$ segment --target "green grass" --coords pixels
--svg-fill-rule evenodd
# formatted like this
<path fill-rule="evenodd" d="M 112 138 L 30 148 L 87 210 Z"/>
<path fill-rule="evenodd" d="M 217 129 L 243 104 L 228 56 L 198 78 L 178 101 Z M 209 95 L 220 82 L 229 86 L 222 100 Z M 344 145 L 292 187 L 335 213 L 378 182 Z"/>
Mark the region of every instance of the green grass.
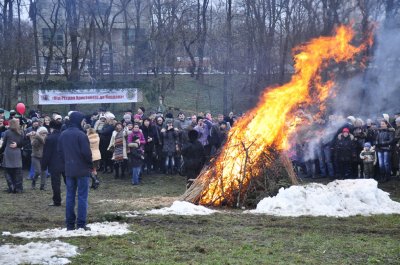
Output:
<path fill-rule="evenodd" d="M 290 218 L 244 214 L 237 210 L 224 209 L 226 212 L 208 216 L 150 216 L 142 215 L 132 218 L 125 218 L 108 213 L 125 210 L 131 211 L 157 208 L 168 206 L 184 192 L 185 178 L 178 176 L 170 176 L 158 175 L 144 176 L 143 185 L 134 187 L 129 184 L 129 180 L 115 180 L 109 175 L 104 175 L 99 190 L 89 192 L 89 222 L 94 222 L 108 220 L 128 222 L 133 233 L 124 236 L 79 238 L 67 238 L 61 240 L 79 246 L 80 255 L 71 259 L 72 264 L 386 264 L 399 264 L 400 256 L 400 215 L 380 215 L 367 217 L 359 216 L 346 218 L 308 217 Z M 51 191 L 28 190 L 19 195 L 0 193 L 0 231 L 16 232 L 30 230 L 38 230 L 63 226 L 64 208 L 54 208 L 46 206 L 51 200 Z M 380 187 L 390 192 L 393 199 L 400 200 L 400 182 L 393 181 Z M 26 243 L 30 240 L 5 237 L 0 237 L 2 243 Z M 0 181 L 1 188 L 5 186 L 3 177 Z M 29 182 L 25 180 L 25 186 L 29 187 Z"/>

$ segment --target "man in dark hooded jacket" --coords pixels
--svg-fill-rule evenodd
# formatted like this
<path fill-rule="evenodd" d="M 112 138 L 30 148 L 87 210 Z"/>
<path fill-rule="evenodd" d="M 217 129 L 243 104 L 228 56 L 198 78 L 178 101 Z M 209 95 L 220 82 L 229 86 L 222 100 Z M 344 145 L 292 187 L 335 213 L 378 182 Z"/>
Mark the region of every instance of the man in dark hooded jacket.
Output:
<path fill-rule="evenodd" d="M 204 164 L 205 160 L 205 154 L 203 145 L 198 141 L 198 132 L 195 130 L 191 130 L 188 132 L 189 142 L 183 146 L 182 150 L 182 154 L 184 162 L 187 179 L 187 187 L 188 189 L 194 180 L 199 174 Z"/>
<path fill-rule="evenodd" d="M 86 225 L 87 217 L 89 182 L 92 168 L 92 156 L 88 138 L 82 129 L 84 124 L 84 120 L 85 116 L 79 112 L 73 112 L 70 116 L 70 120 L 69 127 L 61 133 L 58 143 L 58 150 L 60 153 L 64 166 L 66 178 L 67 191 L 66 198 L 66 220 L 67 230 L 74 230 L 76 222 L 76 228 L 79 229 L 91 230 Z M 78 206 L 77 217 L 75 213 L 75 200 L 77 189 L 78 191 Z"/>
<path fill-rule="evenodd" d="M 64 166 L 59 153 L 57 149 L 58 140 L 60 136 L 61 132 L 62 123 L 59 121 L 53 120 L 49 123 L 51 134 L 48 135 L 45 142 L 43 150 L 43 154 L 41 164 L 43 171 L 48 170 L 51 176 L 51 184 L 53 192 L 53 203 L 49 204 L 49 206 L 61 206 L 61 176 L 64 171 Z"/>

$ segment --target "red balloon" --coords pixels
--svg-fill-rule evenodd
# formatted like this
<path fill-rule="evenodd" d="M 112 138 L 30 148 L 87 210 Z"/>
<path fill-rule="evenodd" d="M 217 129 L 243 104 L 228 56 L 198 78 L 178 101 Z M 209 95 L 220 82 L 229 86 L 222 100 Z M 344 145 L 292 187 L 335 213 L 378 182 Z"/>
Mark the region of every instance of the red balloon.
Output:
<path fill-rule="evenodd" d="M 25 113 L 26 109 L 25 105 L 22 103 L 18 103 L 16 106 L 16 110 L 19 114 L 23 115 Z"/>

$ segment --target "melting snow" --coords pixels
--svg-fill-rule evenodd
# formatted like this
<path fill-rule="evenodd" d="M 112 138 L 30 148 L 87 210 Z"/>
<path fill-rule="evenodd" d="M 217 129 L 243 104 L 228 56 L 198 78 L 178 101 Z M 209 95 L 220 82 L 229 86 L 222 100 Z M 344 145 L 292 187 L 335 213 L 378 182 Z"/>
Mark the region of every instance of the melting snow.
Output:
<path fill-rule="evenodd" d="M 246 211 L 246 213 L 255 213 L 282 216 L 301 216 L 305 215 L 314 216 L 322 216 L 345 217 L 357 215 L 388 214 L 400 214 L 400 203 L 391 200 L 388 193 L 378 189 L 376 180 L 370 179 L 358 179 L 356 180 L 340 180 L 334 181 L 326 185 L 313 183 L 303 186 L 292 186 L 286 189 L 281 188 L 277 196 L 265 198 L 259 202 L 255 210 Z"/>
<path fill-rule="evenodd" d="M 27 244 L 23 245 L 18 245 L 8 244 L 0 246 L 0 264 L 14 265 L 19 264 L 66 264 L 70 263 L 69 258 L 78 255 L 77 247 L 69 244 L 61 242 L 57 240 L 50 242 L 31 242 Z"/>
<path fill-rule="evenodd" d="M 183 201 L 174 201 L 171 207 L 168 207 L 160 209 L 156 209 L 144 212 L 147 214 L 170 215 L 209 215 L 214 213 L 218 211 L 209 209 L 203 206 L 195 205 L 191 203 Z"/>
<path fill-rule="evenodd" d="M 93 236 L 99 236 L 97 235 L 106 236 L 121 235 L 133 232 L 128 229 L 128 224 L 125 223 L 121 224 L 117 222 L 106 222 L 102 223 L 94 223 L 86 225 L 91 228 L 91 231 L 86 231 L 82 229 L 68 231 L 64 228 L 47 229 L 42 231 L 32 232 L 23 232 L 12 234 L 8 232 L 3 232 L 3 236 L 9 236 L 25 238 L 53 238 L 78 237 L 82 236 L 86 237 Z"/>

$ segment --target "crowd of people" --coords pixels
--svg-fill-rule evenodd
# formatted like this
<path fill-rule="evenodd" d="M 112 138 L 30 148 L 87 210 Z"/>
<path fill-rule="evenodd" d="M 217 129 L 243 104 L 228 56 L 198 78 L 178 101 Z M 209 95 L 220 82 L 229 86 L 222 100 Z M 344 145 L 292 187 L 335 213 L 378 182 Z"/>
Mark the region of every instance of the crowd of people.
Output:
<path fill-rule="evenodd" d="M 397 113 L 392 116 L 384 114 L 380 117 L 373 119 L 363 119 L 352 116 L 345 117 L 341 115 L 331 115 L 325 119 L 319 118 L 315 120 L 303 112 L 301 115 L 303 119 L 302 125 L 291 140 L 291 148 L 288 152 L 297 172 L 307 178 L 312 178 L 327 177 L 331 179 L 370 178 L 374 178 L 382 183 L 388 181 L 393 177 L 399 177 L 400 131 L 400 113 Z"/>
<path fill-rule="evenodd" d="M 140 107 L 135 114 L 132 110 L 125 111 L 120 121 L 114 114 L 103 109 L 86 116 L 78 111 L 72 111 L 63 118 L 58 112 L 51 115 L 42 115 L 32 110 L 26 118 L 11 110 L 8 118 L 4 117 L 4 110 L 0 109 L 0 145 L 1 165 L 4 169 L 8 193 L 21 193 L 23 189 L 23 168 L 29 169 L 29 177 L 32 189 L 46 190 L 49 176 L 54 197 L 51 206 L 61 206 L 61 184 L 63 178 L 67 188 L 66 205 L 67 209 L 67 228 L 74 229 L 75 221 L 68 221 L 76 219 L 74 211 L 76 191 L 78 190 L 78 215 L 77 227 L 86 228 L 83 216 L 87 208 L 87 197 L 90 178 L 92 181 L 91 188 L 96 189 L 102 184 L 97 173 L 112 174 L 117 179 L 130 179 L 131 185 L 140 185 L 142 176 L 155 173 L 174 174 L 178 172 L 186 175 L 188 188 L 204 166 L 223 144 L 231 127 L 235 124 L 237 117 L 231 112 L 227 117 L 219 113 L 215 120 L 209 111 L 186 117 L 184 113 L 180 113 L 175 117 L 170 113 L 146 113 L 144 107 Z M 380 118 L 363 120 L 352 116 L 331 115 L 325 119 L 320 118 L 316 119 L 300 110 L 297 114 L 301 119 L 295 134 L 290 137 L 290 149 L 286 151 L 299 176 L 307 178 L 328 178 L 332 179 L 371 178 L 384 182 L 399 174 L 400 132 L 400 112 L 392 116 L 385 114 Z"/>
<path fill-rule="evenodd" d="M 236 117 L 231 113 L 226 117 L 220 113 L 214 121 L 210 113 L 202 113 L 188 117 L 183 113 L 179 113 L 175 119 L 171 113 L 145 113 L 145 107 L 140 107 L 135 114 L 130 110 L 125 111 L 121 120 L 117 119 L 114 114 L 103 109 L 83 117 L 84 124 L 75 126 L 87 135 L 91 152 L 91 168 L 90 177 L 92 181 L 91 188 L 96 189 L 101 184 L 97 172 L 100 171 L 105 174 L 113 174 L 116 179 L 125 179 L 129 173 L 132 185 L 139 185 L 142 174 L 162 173 L 167 174 L 183 173 L 187 176 L 189 185 L 200 171 L 203 165 L 218 149 L 225 139 L 230 126 L 234 124 Z M 47 176 L 51 178 L 52 189 L 54 193 L 53 205 L 61 205 L 60 188 L 61 176 L 65 174 L 65 163 L 60 156 L 60 150 L 59 139 L 63 131 L 72 126 L 71 115 L 75 112 L 71 112 L 63 118 L 58 112 L 51 115 L 41 115 L 35 111 L 31 111 L 27 117 L 23 117 L 14 111 L 10 111 L 9 117 L 5 118 L 4 111 L 0 109 L 0 130 L 2 162 L 2 166 L 5 170 L 8 187 L 7 192 L 19 193 L 23 191 L 23 168 L 30 169 L 31 188 L 43 190 L 47 189 Z"/>

